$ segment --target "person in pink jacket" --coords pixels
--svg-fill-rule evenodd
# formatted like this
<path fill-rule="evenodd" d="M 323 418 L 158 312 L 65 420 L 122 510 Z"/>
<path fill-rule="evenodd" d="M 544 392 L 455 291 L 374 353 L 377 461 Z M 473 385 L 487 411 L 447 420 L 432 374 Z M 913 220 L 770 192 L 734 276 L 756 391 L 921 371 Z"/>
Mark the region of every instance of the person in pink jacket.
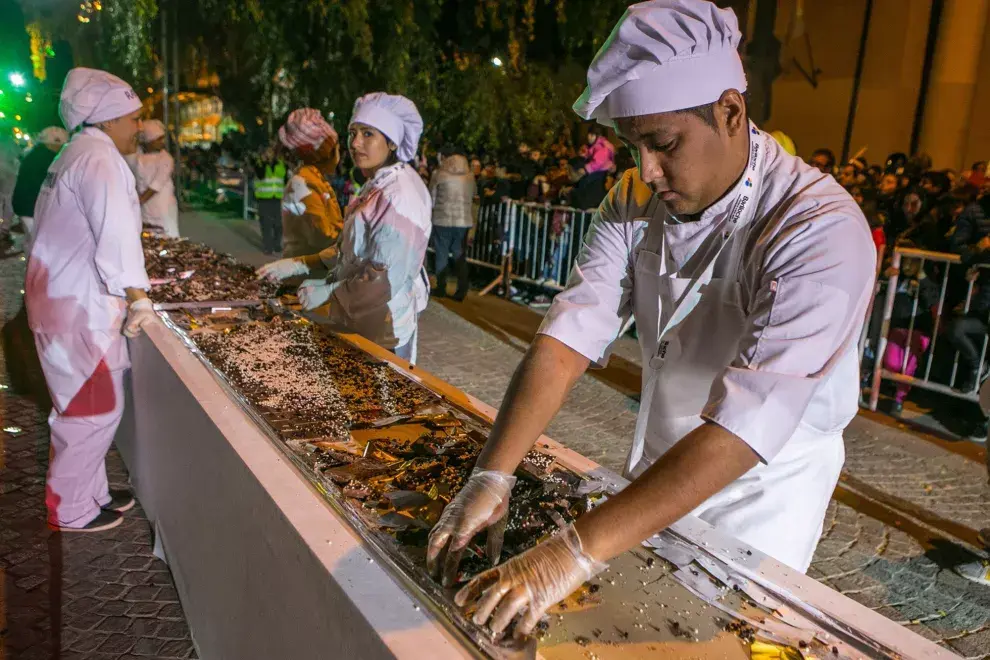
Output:
<path fill-rule="evenodd" d="M 25 296 L 28 318 L 53 404 L 49 418 L 52 452 L 47 478 L 46 498 L 49 525 L 62 531 L 96 532 L 117 526 L 135 501 L 129 492 L 109 490 L 104 459 L 123 414 L 123 373 L 130 365 L 125 335 L 132 338 L 157 317 L 145 292 L 149 287 L 140 239 L 141 215 L 134 177 L 123 156 L 136 152 L 142 102 L 127 83 L 103 71 L 80 68 L 69 71 L 60 99 L 60 114 L 68 130 L 77 131 L 50 168 L 35 206 L 36 236 L 27 270 Z"/>
<path fill-rule="evenodd" d="M 607 173 L 613 171 L 615 167 L 615 148 L 611 143 L 602 133 L 601 129 L 593 126 L 589 129 L 587 137 L 588 147 L 585 168 L 586 174 Z"/>

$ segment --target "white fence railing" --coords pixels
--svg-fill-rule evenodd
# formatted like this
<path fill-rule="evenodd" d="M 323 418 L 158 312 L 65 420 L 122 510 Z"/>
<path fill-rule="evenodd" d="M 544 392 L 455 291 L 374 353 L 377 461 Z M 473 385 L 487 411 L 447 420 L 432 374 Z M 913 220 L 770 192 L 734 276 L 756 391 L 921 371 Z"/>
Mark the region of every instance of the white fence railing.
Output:
<path fill-rule="evenodd" d="M 966 268 L 958 255 L 897 247 L 894 251 L 892 261 L 892 276 L 878 283 L 871 311 L 867 318 L 860 344 L 861 359 L 869 347 L 875 350 L 868 406 L 871 410 L 877 410 L 882 380 L 888 380 L 898 384 L 926 389 L 959 399 L 976 402 L 988 349 L 987 323 L 990 319 L 971 315 L 974 292 L 978 286 L 990 286 L 990 282 L 978 283 L 974 272 Z M 976 378 L 962 390 L 960 379 L 960 352 L 948 336 L 949 329 L 958 319 L 967 317 L 983 324 L 982 345 L 978 364 L 963 366 L 976 370 Z M 921 286 L 913 286 L 899 292 L 900 270 L 905 259 L 918 259 L 919 272 L 924 272 L 938 284 L 938 301 L 934 311 L 930 336 L 916 326 L 916 319 L 928 311 L 921 306 Z M 896 296 L 900 293 L 911 296 L 912 308 L 907 328 L 891 328 Z M 885 355 L 892 340 L 901 348 L 900 365 L 885 365 Z M 878 333 L 876 318 L 878 305 L 882 305 Z M 959 305 L 955 304 L 964 288 L 966 293 Z M 915 364 L 913 375 L 907 374 L 911 361 Z M 977 271 L 990 265 L 976 265 Z M 933 377 L 933 368 L 936 364 L 938 374 Z M 982 315 L 988 310 L 979 310 Z"/>
<path fill-rule="evenodd" d="M 243 185 L 243 205 L 242 218 L 246 220 L 259 217 L 254 193 L 253 178 L 245 175 Z"/>
<path fill-rule="evenodd" d="M 493 282 L 481 292 L 483 296 L 500 284 L 505 284 L 504 293 L 509 297 L 512 282 L 523 282 L 556 291 L 562 290 L 590 225 L 593 211 L 583 211 L 574 208 L 508 200 L 495 203 L 481 204 L 473 242 L 467 251 L 468 261 L 472 264 L 497 270 L 499 274 Z"/>

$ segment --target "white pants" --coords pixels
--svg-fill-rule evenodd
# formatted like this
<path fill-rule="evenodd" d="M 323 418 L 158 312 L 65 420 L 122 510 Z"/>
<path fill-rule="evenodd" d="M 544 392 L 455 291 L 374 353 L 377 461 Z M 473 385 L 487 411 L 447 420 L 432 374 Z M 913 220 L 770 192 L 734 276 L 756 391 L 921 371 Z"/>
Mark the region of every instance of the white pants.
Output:
<path fill-rule="evenodd" d="M 418 336 L 418 325 L 412 336 L 404 345 L 395 347 L 392 351 L 395 355 L 409 362 L 411 366 L 415 366 L 417 358 Z"/>
<path fill-rule="evenodd" d="M 51 435 L 51 454 L 46 487 L 46 500 L 49 522 L 58 526 L 78 528 L 83 527 L 99 515 L 100 507 L 110 502 L 105 459 L 122 417 L 124 408 L 123 376 L 129 364 L 126 340 L 118 331 L 84 331 L 74 334 L 34 334 L 42 367 L 53 403 L 49 419 Z"/>

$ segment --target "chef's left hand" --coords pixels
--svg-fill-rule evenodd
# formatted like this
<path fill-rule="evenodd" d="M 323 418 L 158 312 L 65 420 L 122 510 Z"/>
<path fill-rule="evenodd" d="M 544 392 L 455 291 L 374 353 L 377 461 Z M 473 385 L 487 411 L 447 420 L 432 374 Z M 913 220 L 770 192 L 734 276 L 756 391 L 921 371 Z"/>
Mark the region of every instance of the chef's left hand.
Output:
<path fill-rule="evenodd" d="M 305 310 L 312 310 L 326 303 L 332 292 L 330 285 L 326 280 L 320 279 L 309 279 L 302 282 L 297 292 L 299 300 Z"/>
<path fill-rule="evenodd" d="M 517 615 L 521 617 L 514 630 L 515 637 L 520 638 L 531 633 L 548 608 L 565 598 L 592 577 L 607 567 L 584 552 L 579 535 L 572 524 L 555 536 L 503 564 L 477 576 L 456 594 L 455 602 L 460 608 L 472 603 L 477 607 L 472 619 L 476 624 L 483 625 L 491 619 L 489 627 L 496 634 L 501 633 Z"/>

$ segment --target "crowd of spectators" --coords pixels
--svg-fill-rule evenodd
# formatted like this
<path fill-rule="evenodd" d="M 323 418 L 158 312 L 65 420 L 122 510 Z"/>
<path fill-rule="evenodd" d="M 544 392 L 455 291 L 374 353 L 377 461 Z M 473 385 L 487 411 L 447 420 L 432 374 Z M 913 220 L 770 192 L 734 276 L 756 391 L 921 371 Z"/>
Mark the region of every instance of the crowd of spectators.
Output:
<path fill-rule="evenodd" d="M 860 206 L 870 226 L 878 257 L 878 279 L 884 283 L 894 273 L 891 263 L 895 246 L 958 255 L 961 265 L 947 266 L 944 261 L 902 258 L 886 352 L 880 358 L 888 370 L 913 376 L 920 367 L 961 392 L 974 393 L 987 374 L 985 344 L 990 336 L 990 266 L 990 230 L 990 183 L 986 162 L 975 162 L 967 171 L 935 170 L 927 154 L 892 153 L 881 163 L 870 163 L 860 154 L 841 164 L 829 149 L 816 149 L 807 162 L 843 185 Z M 458 277 L 457 299 L 467 292 L 463 250 L 471 242 L 480 207 L 509 200 L 583 209 L 596 209 L 623 170 L 636 166 L 626 147 L 616 147 L 598 126 L 588 126 L 577 144 L 563 135 L 550 145 L 531 145 L 522 141 L 507 153 L 473 153 L 448 144 L 425 149 L 415 165 L 439 203 L 437 235 L 445 240 L 440 248 L 450 259 L 439 259 L 441 286 L 448 271 Z M 215 146 L 206 150 L 190 150 L 183 153 L 188 178 L 211 190 L 223 186 L 224 172 L 236 170 L 238 161 L 252 162 L 250 155 Z M 343 207 L 364 183 L 360 171 L 353 167 L 345 150 L 332 184 Z M 882 292 L 872 310 L 864 363 L 864 387 L 868 386 L 882 323 Z M 899 383 L 895 388 L 893 410 L 899 414 L 911 388 Z M 937 349 L 939 356 L 932 356 L 931 346 L 947 346 L 954 350 Z M 563 232 L 554 225 L 554 241 Z M 939 308 L 943 316 L 935 323 Z"/>
<path fill-rule="evenodd" d="M 898 277 L 886 351 L 880 358 L 888 371 L 914 376 L 921 365 L 933 362 L 927 370 L 935 381 L 952 385 L 958 392 L 973 393 L 987 376 L 985 342 L 990 334 L 990 270 L 981 266 L 990 265 L 990 186 L 986 162 L 976 162 L 966 171 L 933 170 L 931 158 L 923 153 L 909 158 L 903 153 L 890 154 L 882 165 L 871 165 L 860 155 L 838 165 L 831 151 L 819 148 L 807 162 L 825 173 L 834 175 L 858 203 L 870 225 L 878 257 L 878 275 L 882 284 L 897 273 Z M 871 371 L 881 328 L 885 295 L 881 291 L 872 309 L 863 372 Z M 941 257 L 923 259 L 916 252 L 902 255 L 899 270 L 892 267 L 892 258 L 896 247 L 942 253 Z M 893 411 L 900 414 L 911 387 L 905 384 L 895 385 Z M 932 356 L 930 349 L 933 345 L 949 347 Z M 871 385 L 864 376 L 864 387 Z"/>
<path fill-rule="evenodd" d="M 507 199 L 528 202 L 565 206 L 583 210 L 597 208 L 615 181 L 616 174 L 634 165 L 625 148 L 617 149 L 598 126 L 590 126 L 578 147 L 562 136 L 548 146 L 533 146 L 526 142 L 517 143 L 514 152 L 505 155 L 471 153 L 450 145 L 442 146 L 434 153 L 428 155 L 419 163 L 420 173 L 428 183 L 444 158 L 454 155 L 461 155 L 467 158 L 470 171 L 476 182 L 478 196 L 482 204 Z"/>

